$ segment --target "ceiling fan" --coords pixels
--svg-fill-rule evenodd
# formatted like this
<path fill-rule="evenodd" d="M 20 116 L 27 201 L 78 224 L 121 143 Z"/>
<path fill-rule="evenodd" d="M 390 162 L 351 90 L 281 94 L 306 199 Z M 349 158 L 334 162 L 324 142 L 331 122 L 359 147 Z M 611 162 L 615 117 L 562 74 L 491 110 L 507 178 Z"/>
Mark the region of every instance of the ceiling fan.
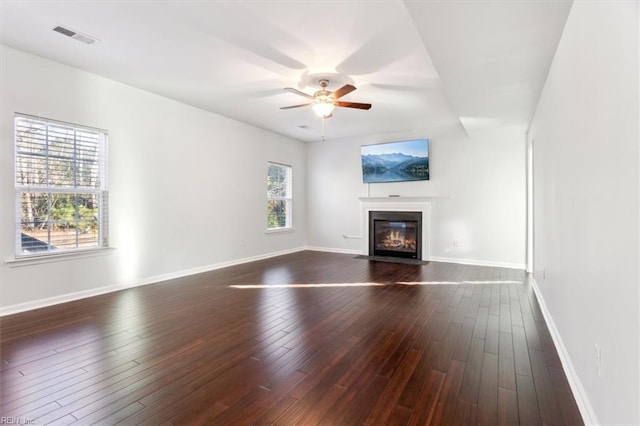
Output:
<path fill-rule="evenodd" d="M 372 105 L 368 103 L 363 103 L 339 101 L 337 100 L 355 90 L 355 86 L 347 84 L 335 91 L 326 90 L 330 81 L 326 79 L 320 79 L 319 83 L 322 89 L 311 95 L 290 87 L 284 88 L 287 91 L 304 97 L 310 99 L 309 103 L 284 107 L 279 109 L 288 109 L 311 106 L 318 115 L 324 118 L 332 117 L 332 112 L 335 107 L 341 107 L 361 109 L 366 110 L 370 109 Z"/>

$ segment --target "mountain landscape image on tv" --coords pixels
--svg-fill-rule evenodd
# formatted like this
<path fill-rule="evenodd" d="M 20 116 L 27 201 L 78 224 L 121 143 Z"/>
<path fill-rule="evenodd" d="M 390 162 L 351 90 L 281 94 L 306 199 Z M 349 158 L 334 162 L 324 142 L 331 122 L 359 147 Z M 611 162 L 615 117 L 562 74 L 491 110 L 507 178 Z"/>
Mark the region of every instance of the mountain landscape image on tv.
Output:
<path fill-rule="evenodd" d="M 361 146 L 361 158 L 363 179 L 364 183 L 371 183 L 394 182 L 429 180 L 429 139 L 417 139 L 406 141 Z"/>

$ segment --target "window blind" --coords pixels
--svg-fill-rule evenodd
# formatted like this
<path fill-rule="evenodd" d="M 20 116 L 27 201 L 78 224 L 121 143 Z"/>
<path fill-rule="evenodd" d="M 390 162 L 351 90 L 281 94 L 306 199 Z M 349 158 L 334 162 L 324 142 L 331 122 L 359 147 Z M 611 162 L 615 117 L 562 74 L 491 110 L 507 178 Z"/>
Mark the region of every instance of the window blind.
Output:
<path fill-rule="evenodd" d="M 107 218 L 108 202 L 107 179 L 107 131 L 25 115 L 17 114 L 15 118 L 15 177 L 16 199 L 16 255 L 44 254 L 65 250 L 104 247 L 108 246 Z"/>

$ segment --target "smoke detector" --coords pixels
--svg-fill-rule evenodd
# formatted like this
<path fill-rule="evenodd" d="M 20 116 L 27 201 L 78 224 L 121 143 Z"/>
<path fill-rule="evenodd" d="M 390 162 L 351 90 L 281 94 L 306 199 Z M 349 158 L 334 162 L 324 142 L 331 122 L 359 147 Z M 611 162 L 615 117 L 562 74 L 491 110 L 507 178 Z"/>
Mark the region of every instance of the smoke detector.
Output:
<path fill-rule="evenodd" d="M 63 35 L 74 39 L 89 45 L 93 44 L 99 40 L 86 34 L 80 33 L 76 31 L 70 29 L 66 27 L 60 26 L 59 25 L 55 27 L 54 26 L 53 31 L 57 32 Z"/>

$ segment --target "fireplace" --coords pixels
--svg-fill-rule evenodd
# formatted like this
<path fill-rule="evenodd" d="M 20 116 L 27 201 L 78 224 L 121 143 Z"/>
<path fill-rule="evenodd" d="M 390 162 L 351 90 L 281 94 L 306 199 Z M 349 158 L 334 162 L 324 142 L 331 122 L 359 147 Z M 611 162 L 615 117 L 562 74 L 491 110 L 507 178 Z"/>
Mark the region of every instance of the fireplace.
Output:
<path fill-rule="evenodd" d="M 422 212 L 402 211 L 369 211 L 369 256 L 383 256 L 415 259 L 422 260 Z"/>

